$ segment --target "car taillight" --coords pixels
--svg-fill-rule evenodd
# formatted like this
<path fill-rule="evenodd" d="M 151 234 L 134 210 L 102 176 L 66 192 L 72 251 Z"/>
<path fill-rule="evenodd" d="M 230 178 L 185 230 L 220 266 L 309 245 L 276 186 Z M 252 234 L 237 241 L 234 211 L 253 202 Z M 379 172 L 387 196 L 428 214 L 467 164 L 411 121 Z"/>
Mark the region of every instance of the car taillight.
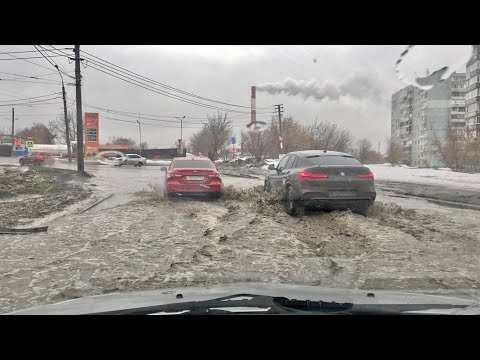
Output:
<path fill-rule="evenodd" d="M 207 176 L 210 178 L 220 178 L 220 174 L 211 174 Z"/>
<path fill-rule="evenodd" d="M 359 178 L 365 178 L 369 179 L 374 178 L 374 174 L 371 172 L 367 174 L 360 174 L 356 176 Z"/>
<path fill-rule="evenodd" d="M 167 178 L 169 178 L 178 177 L 176 178 L 182 177 L 182 174 L 174 173 L 167 173 Z"/>
<path fill-rule="evenodd" d="M 328 178 L 328 175 L 326 174 L 316 174 L 308 173 L 304 171 L 301 171 L 300 173 L 300 177 L 303 178 Z"/>

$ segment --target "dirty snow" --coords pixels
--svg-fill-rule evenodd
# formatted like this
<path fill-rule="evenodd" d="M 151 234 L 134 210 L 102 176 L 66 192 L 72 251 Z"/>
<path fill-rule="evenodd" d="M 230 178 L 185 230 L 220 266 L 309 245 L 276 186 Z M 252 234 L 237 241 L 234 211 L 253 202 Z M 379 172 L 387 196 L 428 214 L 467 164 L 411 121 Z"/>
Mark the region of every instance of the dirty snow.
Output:
<path fill-rule="evenodd" d="M 456 172 L 446 169 L 439 169 L 413 168 L 404 166 L 400 167 L 392 167 L 387 164 L 373 164 L 367 165 L 373 172 L 376 180 L 382 180 L 404 182 L 450 186 L 448 187 L 464 188 L 480 190 L 480 173 L 473 174 L 467 173 Z"/>

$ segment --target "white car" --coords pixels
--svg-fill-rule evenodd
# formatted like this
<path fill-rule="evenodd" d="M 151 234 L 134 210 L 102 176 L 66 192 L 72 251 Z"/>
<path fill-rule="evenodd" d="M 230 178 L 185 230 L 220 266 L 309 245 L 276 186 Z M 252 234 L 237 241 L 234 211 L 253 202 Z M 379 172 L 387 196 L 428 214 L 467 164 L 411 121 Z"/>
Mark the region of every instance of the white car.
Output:
<path fill-rule="evenodd" d="M 140 155 L 136 154 L 124 154 L 126 155 L 120 157 L 115 160 L 115 166 L 129 165 L 133 165 L 136 167 L 141 167 L 146 164 L 146 160 L 147 161 L 146 157 L 141 157 Z"/>

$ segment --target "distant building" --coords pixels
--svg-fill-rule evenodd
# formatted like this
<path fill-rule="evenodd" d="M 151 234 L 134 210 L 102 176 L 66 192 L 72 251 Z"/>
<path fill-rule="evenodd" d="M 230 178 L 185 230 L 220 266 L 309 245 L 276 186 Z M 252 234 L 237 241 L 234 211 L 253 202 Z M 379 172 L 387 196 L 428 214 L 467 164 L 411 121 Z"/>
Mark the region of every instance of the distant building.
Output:
<path fill-rule="evenodd" d="M 423 90 L 412 85 L 407 86 L 392 95 L 391 124 L 391 137 L 402 146 L 404 163 L 412 166 L 429 167 L 435 167 L 443 165 L 436 153 L 434 144 L 436 139 L 443 141 L 450 127 L 462 133 L 465 128 L 465 73 L 455 73 L 445 81 L 438 82 L 431 90 Z M 429 83 L 441 74 L 435 73 L 421 79 L 422 82 Z"/>
<path fill-rule="evenodd" d="M 474 45 L 474 54 L 471 60 L 467 63 L 466 80 L 466 111 L 465 118 L 467 135 L 470 137 L 480 139 L 480 45 Z"/>

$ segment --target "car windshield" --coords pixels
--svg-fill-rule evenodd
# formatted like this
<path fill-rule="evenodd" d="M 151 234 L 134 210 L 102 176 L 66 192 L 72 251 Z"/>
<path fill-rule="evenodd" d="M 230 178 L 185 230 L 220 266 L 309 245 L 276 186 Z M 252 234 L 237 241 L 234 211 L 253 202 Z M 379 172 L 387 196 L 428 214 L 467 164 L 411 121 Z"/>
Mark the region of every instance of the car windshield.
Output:
<path fill-rule="evenodd" d="M 215 165 L 210 161 L 206 160 L 177 160 L 172 163 L 172 168 L 178 169 L 185 168 L 183 169 L 194 168 L 215 169 Z"/>
<path fill-rule="evenodd" d="M 344 304 L 358 301 L 344 294 L 359 294 L 360 304 L 384 304 L 390 298 L 382 292 L 431 294 L 417 303 L 428 304 L 454 298 L 480 299 L 480 45 L 57 45 L 0 45 L 0 197 L 0 313 L 61 302 L 77 304 L 76 300 L 95 295 L 118 306 L 158 290 L 152 301 L 195 302 L 184 288 L 220 296 L 242 295 L 242 307 L 265 300 L 262 295 Z M 411 301 L 410 294 L 394 301 Z"/>
<path fill-rule="evenodd" d="M 339 165 L 337 166 L 346 165 L 361 165 L 361 163 L 354 158 L 352 157 L 332 155 L 327 155 L 325 156 L 320 155 L 316 156 L 308 156 L 306 157 L 310 163 L 314 164 L 315 165 Z"/>

